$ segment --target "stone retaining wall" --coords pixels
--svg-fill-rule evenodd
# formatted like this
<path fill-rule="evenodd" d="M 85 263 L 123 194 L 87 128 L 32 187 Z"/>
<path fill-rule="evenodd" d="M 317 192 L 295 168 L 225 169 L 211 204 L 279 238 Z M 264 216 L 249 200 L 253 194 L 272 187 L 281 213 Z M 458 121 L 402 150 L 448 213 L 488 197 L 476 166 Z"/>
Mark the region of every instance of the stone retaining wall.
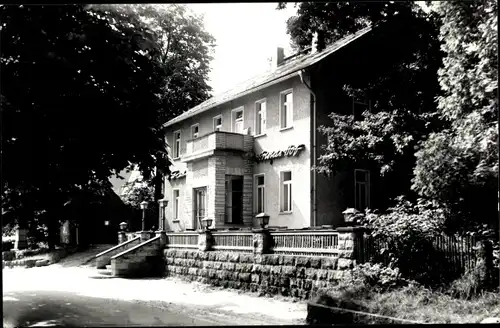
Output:
<path fill-rule="evenodd" d="M 342 277 L 350 275 L 350 270 L 354 264 L 354 260 L 349 258 L 292 256 L 292 255 L 259 254 L 217 251 L 204 252 L 197 250 L 165 249 L 164 254 L 166 263 L 165 270 L 167 275 L 223 287 L 241 289 L 272 295 L 280 294 L 280 295 L 306 299 L 319 288 L 324 288 L 336 283 Z"/>
<path fill-rule="evenodd" d="M 96 265 L 97 269 L 102 269 L 111 263 L 111 258 L 116 255 L 139 244 L 140 244 L 140 237 L 135 237 L 132 239 L 128 240 L 125 242 L 107 250 L 98 254 L 95 256 L 96 260 Z"/>
<path fill-rule="evenodd" d="M 161 252 L 163 247 L 161 236 L 157 236 L 112 257 L 111 258 L 111 268 L 113 276 L 130 277 L 163 276 L 164 262 Z"/>

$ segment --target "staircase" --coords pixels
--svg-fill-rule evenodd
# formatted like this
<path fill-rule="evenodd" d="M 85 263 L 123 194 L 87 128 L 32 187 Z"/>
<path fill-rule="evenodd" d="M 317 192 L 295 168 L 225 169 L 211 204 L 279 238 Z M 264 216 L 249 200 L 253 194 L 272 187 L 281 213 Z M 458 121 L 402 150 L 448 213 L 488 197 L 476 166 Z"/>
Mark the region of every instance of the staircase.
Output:
<path fill-rule="evenodd" d="M 148 235 L 144 235 L 132 239 L 111 248 L 97 255 L 96 256 L 96 267 L 99 275 L 94 278 L 134 277 L 154 277 L 162 276 L 164 272 L 163 250 L 166 240 L 164 233 L 152 238 Z"/>

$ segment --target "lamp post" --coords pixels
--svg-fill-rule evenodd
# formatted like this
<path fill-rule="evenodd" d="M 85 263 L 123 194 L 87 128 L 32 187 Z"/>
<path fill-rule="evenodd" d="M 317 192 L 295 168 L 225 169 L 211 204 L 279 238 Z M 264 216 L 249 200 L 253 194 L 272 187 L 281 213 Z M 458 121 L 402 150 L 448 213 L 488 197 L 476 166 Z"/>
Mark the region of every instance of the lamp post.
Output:
<path fill-rule="evenodd" d="M 209 218 L 205 218 L 201 220 L 204 232 L 205 231 L 209 231 L 210 228 L 212 224 L 213 220 L 214 219 Z"/>
<path fill-rule="evenodd" d="M 361 212 L 354 208 L 347 208 L 346 210 L 341 213 L 344 215 L 344 222 L 348 225 L 350 226 L 354 224 L 357 216 L 357 215 Z"/>
<path fill-rule="evenodd" d="M 160 210 L 159 217 L 159 230 L 163 231 L 164 229 L 165 231 L 165 208 L 167 207 L 168 203 L 168 199 L 165 199 L 165 198 L 158 201 L 159 203 Z"/>
<path fill-rule="evenodd" d="M 201 219 L 202 229 L 203 230 L 199 231 L 198 244 L 198 249 L 201 251 L 210 251 L 213 245 L 213 237 L 209 229 L 212 224 L 213 220 L 214 219 L 208 218 Z"/>
<path fill-rule="evenodd" d="M 145 223 L 146 211 L 148 207 L 148 202 L 146 201 L 144 201 L 140 203 L 140 207 L 142 211 L 142 231 L 145 231 Z"/>
<path fill-rule="evenodd" d="M 254 241 L 253 239 L 254 247 L 254 253 L 263 254 L 270 253 L 272 245 L 271 241 L 271 237 L 269 231 L 266 227 L 269 223 L 270 216 L 265 213 L 258 213 L 255 217 L 261 229 L 253 229 L 254 237 L 253 235 Z"/>
<path fill-rule="evenodd" d="M 256 215 L 256 217 L 257 221 L 261 228 L 263 229 L 269 224 L 269 220 L 270 216 L 268 214 L 264 213 L 260 213 Z"/>

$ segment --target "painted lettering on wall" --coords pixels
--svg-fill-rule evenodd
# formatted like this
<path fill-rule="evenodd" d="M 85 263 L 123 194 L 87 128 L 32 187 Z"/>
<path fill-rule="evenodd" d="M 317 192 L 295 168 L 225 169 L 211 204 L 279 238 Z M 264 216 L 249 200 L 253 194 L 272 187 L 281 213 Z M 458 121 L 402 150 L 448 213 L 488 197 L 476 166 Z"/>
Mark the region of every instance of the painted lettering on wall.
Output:
<path fill-rule="evenodd" d="M 169 176 L 169 180 L 179 179 L 185 177 L 186 175 L 186 171 L 172 171 Z"/>
<path fill-rule="evenodd" d="M 301 145 L 296 146 L 290 145 L 287 149 L 283 150 L 271 151 L 264 151 L 261 153 L 256 155 L 255 157 L 256 161 L 262 162 L 261 161 L 271 160 L 284 157 L 294 157 L 299 155 L 301 151 L 305 149 L 305 145 L 301 143 Z"/>

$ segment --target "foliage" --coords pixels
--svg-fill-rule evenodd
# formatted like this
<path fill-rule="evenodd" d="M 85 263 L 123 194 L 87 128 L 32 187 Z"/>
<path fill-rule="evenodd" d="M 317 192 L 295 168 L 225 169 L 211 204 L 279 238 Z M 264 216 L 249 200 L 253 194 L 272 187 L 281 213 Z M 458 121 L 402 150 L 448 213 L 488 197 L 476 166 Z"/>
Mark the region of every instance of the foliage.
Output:
<path fill-rule="evenodd" d="M 414 150 L 417 145 L 429 132 L 437 129 L 440 123 L 435 114 L 427 113 L 419 115 L 404 110 L 395 110 L 391 112 L 382 111 L 375 114 L 367 112 L 363 114 L 364 120 L 355 121 L 353 116 L 348 116 L 332 113 L 328 116 L 333 120 L 328 126 L 321 126 L 317 129 L 327 137 L 327 142 L 321 146 L 324 153 L 318 157 L 319 165 L 316 169 L 320 172 L 329 174 L 340 172 L 361 165 L 372 169 L 372 174 L 378 173 L 386 185 L 391 185 L 389 197 L 393 197 L 410 192 L 409 177 L 412 172 L 415 163 Z M 406 177 L 408 183 L 403 182 L 400 177 Z"/>
<path fill-rule="evenodd" d="M 363 288 L 367 288 L 374 291 L 384 292 L 405 286 L 410 282 L 403 278 L 400 273 L 398 268 L 393 268 L 377 263 L 375 264 L 367 263 L 356 265 L 354 269 L 352 270 L 350 279 L 343 279 L 339 285 L 341 286 L 345 285 L 345 288 L 355 288 L 356 285 L 359 291 Z"/>
<path fill-rule="evenodd" d="M 371 230 L 371 236 L 378 246 L 379 253 L 374 256 L 373 261 L 387 264 L 394 268 L 398 268 L 403 276 L 425 284 L 432 284 L 439 283 L 440 275 L 434 269 L 438 263 L 446 260 L 443 254 L 436 250 L 433 244 L 434 238 L 444 230 L 447 216 L 447 212 L 438 203 L 419 199 L 417 204 L 413 204 L 402 197 L 398 197 L 396 206 L 389 208 L 386 213 L 378 214 L 368 211 L 365 220 L 365 226 Z"/>
<path fill-rule="evenodd" d="M 457 215 L 457 225 L 466 226 L 471 221 L 490 220 L 497 215 L 498 163 L 498 68 L 497 53 L 498 49 L 497 18 L 497 2 L 492 0 L 477 2 L 463 2 L 459 1 L 441 2 L 434 2 L 431 7 L 439 16 L 442 22 L 439 35 L 445 55 L 439 74 L 439 82 L 443 94 L 438 99 L 438 110 L 442 117 L 450 122 L 450 128 L 431 135 L 416 154 L 417 159 L 414 175 L 413 188 L 422 196 L 439 200 L 448 204 Z"/>
<path fill-rule="evenodd" d="M 3 178 L 2 209 L 10 214 L 11 221 L 27 224 L 34 216 L 48 225 L 56 239 L 58 214 L 66 201 L 110 187 L 108 177 L 113 173 L 119 172 L 131 163 L 136 163 L 144 176 L 149 177 L 154 168 L 167 171 L 169 164 L 161 124 L 166 120 L 207 97 L 209 89 L 205 82 L 208 70 L 209 52 L 213 44 L 211 37 L 203 31 L 201 19 L 191 15 L 181 6 L 157 12 L 154 6 L 140 5 L 132 10 L 125 10 L 118 6 L 55 5 L 47 6 L 8 5 L 0 8 L 2 42 L 1 57 L 3 87 L 1 93 L 3 129 L 2 152 Z M 165 29 L 174 28 L 171 41 L 165 39 Z"/>
<path fill-rule="evenodd" d="M 397 42 L 397 46 L 379 56 L 373 58 L 373 64 L 364 66 L 358 73 L 348 72 L 343 79 L 343 91 L 346 96 L 352 98 L 367 96 L 371 102 L 371 113 L 365 113 L 360 121 L 355 121 L 353 117 L 345 116 L 338 110 L 330 115 L 332 121 L 318 129 L 328 140 L 320 157 L 318 171 L 328 173 L 334 173 L 357 166 L 365 166 L 371 170 L 373 174 L 380 173 L 381 183 L 387 187 L 388 194 L 381 196 L 381 202 L 375 205 L 383 208 L 388 205 L 389 200 L 402 194 L 412 198 L 411 179 L 415 162 L 414 154 L 415 148 L 430 132 L 439 130 L 442 123 L 434 113 L 436 109 L 435 99 L 439 90 L 437 72 L 441 62 L 436 15 L 425 12 L 413 2 L 384 2 L 339 2 L 323 3 L 309 2 L 297 3 L 297 16 L 291 18 L 287 23 L 287 30 L 293 41 L 300 50 L 310 47 L 313 33 L 318 31 L 318 46 L 322 42 L 325 46 L 362 28 L 369 25 L 375 26 L 374 31 L 381 35 L 391 35 L 387 39 L 389 44 Z M 354 70 L 360 65 L 352 64 Z M 281 2 L 280 9 L 287 5 Z M 366 38 L 373 37 L 373 33 Z"/>
<path fill-rule="evenodd" d="M 128 189 L 127 190 L 122 197 L 124 203 L 136 209 L 140 209 L 140 203 L 144 201 L 149 203 L 154 201 L 154 189 L 151 185 L 146 182 L 127 182 L 124 187 Z"/>

